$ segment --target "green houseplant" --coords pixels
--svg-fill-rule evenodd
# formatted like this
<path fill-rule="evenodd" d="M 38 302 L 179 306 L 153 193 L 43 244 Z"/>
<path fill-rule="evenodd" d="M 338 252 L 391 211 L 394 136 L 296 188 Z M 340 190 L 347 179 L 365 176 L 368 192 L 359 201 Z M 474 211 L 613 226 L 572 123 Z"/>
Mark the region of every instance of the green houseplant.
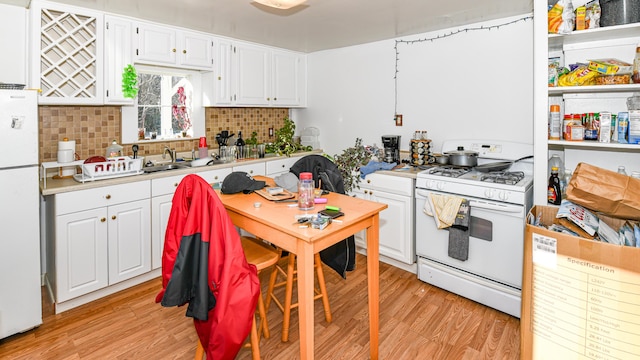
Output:
<path fill-rule="evenodd" d="M 295 123 L 287 117 L 285 117 L 283 127 L 275 131 L 276 140 L 272 143 L 267 145 L 266 152 L 289 156 L 296 151 L 300 150 L 309 151 L 313 149 L 308 146 L 304 146 L 292 140 L 295 132 Z"/>
<path fill-rule="evenodd" d="M 366 165 L 371 158 L 371 154 L 367 150 L 362 144 L 362 139 L 356 137 L 355 146 L 343 150 L 342 154 L 338 155 L 334 155 L 334 162 L 338 167 L 342 175 L 344 184 L 345 192 L 347 193 L 351 192 L 355 187 L 359 189 L 360 177 L 360 172 L 359 170 L 361 166 Z"/>

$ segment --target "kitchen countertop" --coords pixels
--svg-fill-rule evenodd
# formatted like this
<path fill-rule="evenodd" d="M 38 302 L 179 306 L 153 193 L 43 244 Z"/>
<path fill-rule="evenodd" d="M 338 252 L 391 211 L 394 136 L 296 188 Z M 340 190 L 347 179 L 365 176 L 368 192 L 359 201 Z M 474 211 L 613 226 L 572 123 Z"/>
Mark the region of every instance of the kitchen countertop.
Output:
<path fill-rule="evenodd" d="M 266 162 L 283 159 L 283 156 L 268 156 L 262 159 L 256 159 L 242 160 L 218 165 L 195 167 L 187 167 L 183 169 L 179 169 L 121 177 L 117 178 L 93 181 L 89 181 L 82 183 L 77 181 L 72 178 L 65 178 L 61 179 L 47 178 L 46 183 L 46 189 L 44 186 L 44 181 L 40 181 L 40 193 L 45 196 L 74 191 L 96 188 L 113 185 L 123 184 L 185 174 L 194 173 L 219 169 L 230 168 L 235 166 L 255 163 Z M 411 178 L 415 179 L 417 174 L 421 170 L 414 167 L 396 170 L 380 170 L 375 173 Z M 291 157 L 300 157 L 312 154 L 321 154 L 321 150 L 297 153 Z"/>

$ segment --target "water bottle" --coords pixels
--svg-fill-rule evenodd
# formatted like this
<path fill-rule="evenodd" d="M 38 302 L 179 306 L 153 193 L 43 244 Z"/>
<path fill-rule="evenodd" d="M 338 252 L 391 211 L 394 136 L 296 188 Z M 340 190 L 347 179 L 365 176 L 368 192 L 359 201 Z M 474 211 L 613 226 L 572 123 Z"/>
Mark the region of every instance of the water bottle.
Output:
<path fill-rule="evenodd" d="M 620 174 L 627 175 L 626 171 L 625 166 L 618 166 L 618 168 L 617 172 Z"/>
<path fill-rule="evenodd" d="M 121 145 L 117 144 L 117 140 L 113 140 L 110 146 L 108 146 L 106 152 L 106 156 L 104 156 L 108 158 L 113 157 L 117 157 L 122 156 L 122 151 L 123 147 Z"/>
<path fill-rule="evenodd" d="M 568 184 L 568 183 L 565 182 L 565 168 L 562 160 L 559 155 L 555 154 L 549 159 L 548 164 L 548 176 L 550 177 L 552 172 L 552 168 L 555 167 L 557 168 L 560 182 L 561 189 L 563 192 Z"/>
<path fill-rule="evenodd" d="M 299 174 L 298 195 L 298 208 L 301 210 L 309 210 L 314 208 L 314 184 L 313 177 L 312 173 L 308 172 L 304 172 Z"/>

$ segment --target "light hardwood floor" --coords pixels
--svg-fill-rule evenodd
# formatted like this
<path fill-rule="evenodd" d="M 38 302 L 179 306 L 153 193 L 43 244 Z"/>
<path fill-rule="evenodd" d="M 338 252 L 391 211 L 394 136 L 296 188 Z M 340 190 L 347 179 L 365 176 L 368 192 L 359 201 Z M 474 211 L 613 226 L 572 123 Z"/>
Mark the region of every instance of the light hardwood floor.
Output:
<path fill-rule="evenodd" d="M 153 301 L 162 283 L 157 279 L 61 314 L 55 315 L 49 301 L 44 294 L 44 323 L 36 329 L 0 341 L 0 359 L 193 359 L 197 339 L 191 320 L 184 316 L 185 308 L 164 308 Z M 441 359 L 519 359 L 520 332 L 518 319 L 419 281 L 415 275 L 385 264 L 380 264 L 380 359 L 390 360 Z M 368 320 L 366 282 L 366 258 L 358 253 L 356 270 L 348 273 L 346 281 L 325 266 L 325 274 L 333 318 L 333 323 L 325 323 L 321 301 L 315 303 L 315 359 L 368 359 Z M 267 314 L 272 337 L 260 340 L 262 359 L 297 359 L 299 349 L 298 322 L 297 311 L 292 312 L 290 339 L 288 343 L 280 342 L 281 311 L 272 305 Z M 250 349 L 241 349 L 237 359 L 251 359 Z M 261 282 L 265 290 L 268 273 L 262 273 Z"/>

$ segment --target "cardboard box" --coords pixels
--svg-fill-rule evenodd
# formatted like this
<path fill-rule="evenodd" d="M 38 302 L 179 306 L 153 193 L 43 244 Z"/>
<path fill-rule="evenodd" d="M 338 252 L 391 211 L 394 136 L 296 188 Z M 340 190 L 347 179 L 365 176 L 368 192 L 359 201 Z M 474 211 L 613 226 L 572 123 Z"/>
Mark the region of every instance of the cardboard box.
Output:
<path fill-rule="evenodd" d="M 567 200 L 585 207 L 595 212 L 622 219 L 640 220 L 640 179 L 633 178 L 629 176 L 594 166 L 587 163 L 581 162 L 576 168 L 567 188 Z"/>
<path fill-rule="evenodd" d="M 632 73 L 633 65 L 623 61 L 616 59 L 610 58 L 608 59 L 602 59 L 590 60 L 589 67 L 588 65 L 589 70 L 596 71 L 599 73 L 606 75 L 613 75 L 628 74 Z"/>
<path fill-rule="evenodd" d="M 548 359 L 639 359 L 640 348 L 640 248 L 614 245 L 562 234 L 527 223 L 525 233 L 521 323 L 521 358 L 537 360 Z M 539 217 L 543 225 L 550 225 L 554 220 L 558 208 L 547 206 L 533 206 L 527 220 Z"/>

